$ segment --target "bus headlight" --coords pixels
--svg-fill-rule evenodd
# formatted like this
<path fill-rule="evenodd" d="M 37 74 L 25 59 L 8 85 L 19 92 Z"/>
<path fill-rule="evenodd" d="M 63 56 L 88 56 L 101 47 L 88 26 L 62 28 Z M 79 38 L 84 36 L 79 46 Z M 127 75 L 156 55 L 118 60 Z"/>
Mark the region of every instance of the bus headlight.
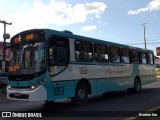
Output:
<path fill-rule="evenodd" d="M 34 90 L 36 88 L 35 85 L 33 85 L 29 88 L 32 90 Z"/>
<path fill-rule="evenodd" d="M 34 90 L 41 85 L 43 85 L 45 82 L 45 80 L 42 80 L 36 83 L 29 88 L 32 90 Z"/>
<path fill-rule="evenodd" d="M 11 89 L 11 86 L 8 85 L 8 89 Z"/>

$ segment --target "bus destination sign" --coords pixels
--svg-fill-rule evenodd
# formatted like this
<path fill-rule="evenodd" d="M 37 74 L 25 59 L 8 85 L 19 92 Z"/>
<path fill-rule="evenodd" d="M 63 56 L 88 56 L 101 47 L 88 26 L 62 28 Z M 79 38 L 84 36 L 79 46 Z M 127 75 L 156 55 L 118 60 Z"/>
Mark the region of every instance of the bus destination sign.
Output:
<path fill-rule="evenodd" d="M 37 40 L 43 38 L 44 38 L 44 34 L 41 30 L 41 32 L 37 31 L 39 32 L 35 32 L 23 33 L 15 36 L 11 39 L 11 43 L 14 44 L 16 44 L 20 42 L 30 41 L 34 40 L 32 41 Z"/>

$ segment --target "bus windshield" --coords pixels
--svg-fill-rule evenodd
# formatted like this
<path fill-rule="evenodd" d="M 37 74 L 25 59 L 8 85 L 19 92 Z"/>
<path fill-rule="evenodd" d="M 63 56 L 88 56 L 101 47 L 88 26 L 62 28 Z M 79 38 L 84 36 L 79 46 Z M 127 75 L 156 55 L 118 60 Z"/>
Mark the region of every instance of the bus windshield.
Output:
<path fill-rule="evenodd" d="M 16 46 L 12 46 L 11 49 L 12 53 L 10 65 L 9 70 L 10 74 L 31 74 L 43 71 L 46 69 L 46 62 L 45 57 L 46 59 L 45 52 L 45 43 L 43 42 L 36 42 L 28 44 L 22 46 L 22 45 L 17 46 L 16 44 Z"/>

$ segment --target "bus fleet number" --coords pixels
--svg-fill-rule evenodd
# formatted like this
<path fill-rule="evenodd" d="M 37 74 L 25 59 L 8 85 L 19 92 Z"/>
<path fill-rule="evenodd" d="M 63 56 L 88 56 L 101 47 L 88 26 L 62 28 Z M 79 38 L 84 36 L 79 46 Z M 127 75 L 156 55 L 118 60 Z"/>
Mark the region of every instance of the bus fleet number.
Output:
<path fill-rule="evenodd" d="M 64 93 L 64 87 L 56 87 L 54 90 L 54 95 L 56 96 L 65 94 Z"/>
<path fill-rule="evenodd" d="M 87 68 L 85 67 L 80 67 L 79 71 L 80 69 L 80 74 L 87 74 Z"/>

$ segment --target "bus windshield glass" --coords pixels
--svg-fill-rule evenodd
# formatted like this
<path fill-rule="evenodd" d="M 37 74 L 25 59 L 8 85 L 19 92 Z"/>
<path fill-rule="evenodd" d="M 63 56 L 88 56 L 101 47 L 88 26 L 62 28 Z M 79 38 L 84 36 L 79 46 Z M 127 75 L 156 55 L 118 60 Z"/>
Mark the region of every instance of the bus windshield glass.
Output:
<path fill-rule="evenodd" d="M 19 45 L 13 46 L 11 47 L 12 53 L 10 65 L 9 70 L 10 74 L 33 74 L 35 73 L 44 71 L 46 68 L 46 62 L 45 57 L 46 59 L 45 52 L 45 43 L 43 42 L 35 42 L 33 43 L 27 44 L 22 46 L 22 45 L 17 46 Z"/>

